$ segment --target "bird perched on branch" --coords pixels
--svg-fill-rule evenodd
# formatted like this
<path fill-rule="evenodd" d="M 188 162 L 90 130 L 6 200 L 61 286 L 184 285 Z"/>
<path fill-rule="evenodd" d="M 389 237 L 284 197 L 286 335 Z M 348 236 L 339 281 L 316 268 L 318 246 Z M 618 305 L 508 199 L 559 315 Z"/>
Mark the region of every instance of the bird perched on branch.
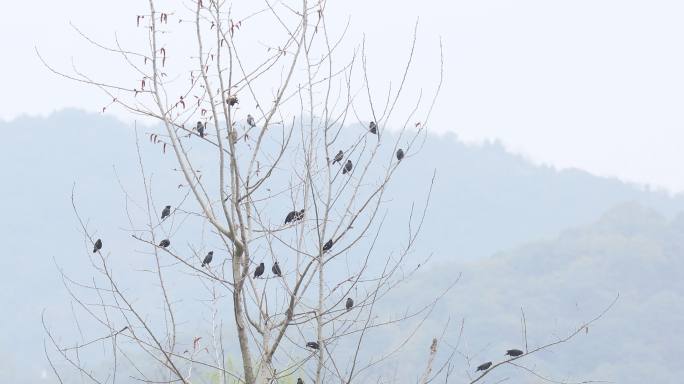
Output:
<path fill-rule="evenodd" d="M 353 308 L 354 303 L 353 299 L 349 298 L 347 298 L 345 306 L 347 311 L 348 311 Z"/>
<path fill-rule="evenodd" d="M 331 249 L 334 243 L 332 239 L 329 239 L 324 245 L 322 249 L 325 252 Z"/>
<path fill-rule="evenodd" d="M 94 245 L 93 253 L 95 253 L 102 248 L 102 243 L 101 239 L 97 239 L 97 240 Z"/>
<path fill-rule="evenodd" d="M 396 156 L 399 161 L 401 161 L 404 157 L 404 153 L 403 149 L 399 148 L 396 153 Z"/>
<path fill-rule="evenodd" d="M 213 258 L 213 251 L 209 251 L 205 257 L 201 265 L 202 267 L 207 266 L 210 264 Z"/>
<path fill-rule="evenodd" d="M 335 156 L 332 162 L 332 164 L 334 164 L 339 162 L 343 159 L 344 155 L 344 152 L 341 150 L 339 150 L 337 154 Z"/>
<path fill-rule="evenodd" d="M 265 269 L 265 266 L 263 262 L 261 262 L 254 272 L 254 278 L 257 278 L 264 274 Z"/>
<path fill-rule="evenodd" d="M 256 124 L 254 118 L 251 114 L 248 114 L 246 120 L 248 125 L 253 128 L 254 126 L 255 128 Z"/>
<path fill-rule="evenodd" d="M 297 383 L 298 384 L 304 384 L 303 380 L 300 378 L 298 378 Z"/>
<path fill-rule="evenodd" d="M 290 211 L 286 216 L 284 223 L 287 224 L 288 224 L 293 221 L 297 213 L 297 211 Z"/>
<path fill-rule="evenodd" d="M 277 261 L 276 261 L 272 267 L 272 273 L 277 276 L 282 276 L 282 274 L 281 270 Z"/>
<path fill-rule="evenodd" d="M 304 214 L 305 210 L 301 208 L 300 212 L 295 210 L 288 213 L 285 220 L 285 224 L 286 224 L 304 219 Z"/>
<path fill-rule="evenodd" d="M 226 101 L 231 107 L 239 103 L 238 99 L 236 95 L 229 95 L 229 96 L 226 100 Z"/>
<path fill-rule="evenodd" d="M 197 130 L 201 138 L 205 137 L 204 136 L 205 126 L 201 121 L 198 121 L 196 126 L 196 130 Z"/>
<path fill-rule="evenodd" d="M 515 357 L 520 356 L 524 353 L 523 351 L 516 349 L 510 349 L 512 350 L 508 350 L 506 353 L 507 356 Z"/>
<path fill-rule="evenodd" d="M 371 121 L 369 125 L 369 129 L 370 133 L 375 134 L 377 134 L 377 124 L 373 121 Z"/>
<path fill-rule="evenodd" d="M 168 205 L 162 210 L 161 219 L 163 220 L 167 217 L 169 217 L 171 212 L 171 207 L 172 206 Z"/>
<path fill-rule="evenodd" d="M 351 172 L 352 168 L 353 168 L 353 164 L 352 164 L 351 160 L 347 160 L 347 161 L 343 169 L 343 172 L 341 173 L 345 174 Z"/>
<path fill-rule="evenodd" d="M 311 341 L 306 343 L 306 347 L 309 348 L 317 350 L 319 349 L 319 343 L 314 341 Z"/>
<path fill-rule="evenodd" d="M 491 367 L 492 363 L 491 361 L 482 364 L 477 367 L 476 372 L 479 371 L 485 371 Z"/>
<path fill-rule="evenodd" d="M 159 244 L 160 247 L 165 248 L 169 246 L 170 246 L 170 240 L 168 239 L 163 239 L 165 240 L 161 240 L 161 242 Z"/>

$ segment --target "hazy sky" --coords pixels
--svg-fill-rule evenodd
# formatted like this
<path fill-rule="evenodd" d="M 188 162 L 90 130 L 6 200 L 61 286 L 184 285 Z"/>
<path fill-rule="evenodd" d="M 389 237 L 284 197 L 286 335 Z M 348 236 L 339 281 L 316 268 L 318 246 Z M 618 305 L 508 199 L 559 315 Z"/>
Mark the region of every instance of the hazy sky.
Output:
<path fill-rule="evenodd" d="M 596 173 L 665 187 L 673 191 L 684 191 L 684 176 L 679 165 L 684 164 L 684 75 L 684 2 L 676 0 L 576 0 L 572 1 L 528 0 L 395 1 L 386 0 L 331 0 L 329 18 L 341 23 L 351 16 L 351 39 L 357 43 L 365 31 L 376 67 L 392 68 L 405 57 L 414 20 L 420 18 L 419 44 L 425 48 L 416 64 L 417 73 L 435 74 L 435 46 L 441 35 L 445 47 L 446 83 L 432 122 L 432 131 L 452 131 L 468 142 L 497 137 L 509 148 L 538 161 L 562 167 L 578 167 Z M 0 14 L 0 33 L 6 55 L 0 70 L 0 119 L 11 119 L 21 114 L 44 114 L 68 106 L 98 111 L 107 100 L 96 91 L 56 77 L 43 68 L 34 51 L 34 45 L 54 64 L 69 70 L 72 56 L 79 66 L 108 70 L 111 57 L 87 53 L 79 36 L 69 27 L 69 21 L 91 34 L 111 42 L 115 30 L 124 37 L 147 2 L 139 0 L 98 1 L 86 0 L 36 1 L 6 4 Z M 111 112 L 123 116 L 122 111 Z"/>

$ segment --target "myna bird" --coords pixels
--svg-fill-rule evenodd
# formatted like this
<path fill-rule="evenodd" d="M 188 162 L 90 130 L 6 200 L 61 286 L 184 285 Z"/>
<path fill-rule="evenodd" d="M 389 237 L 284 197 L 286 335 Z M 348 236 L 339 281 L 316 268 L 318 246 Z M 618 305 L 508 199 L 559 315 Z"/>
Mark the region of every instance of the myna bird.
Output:
<path fill-rule="evenodd" d="M 332 164 L 334 164 L 339 162 L 343 159 L 344 155 L 344 152 L 341 150 L 339 150 L 337 154 L 335 156 L 332 162 Z"/>
<path fill-rule="evenodd" d="M 399 161 L 401 161 L 404 157 L 405 154 L 404 153 L 403 149 L 399 148 L 396 153 L 396 156 Z"/>
<path fill-rule="evenodd" d="M 248 114 L 246 120 L 248 125 L 253 128 L 254 127 L 256 126 L 255 120 L 251 114 Z"/>
<path fill-rule="evenodd" d="M 272 273 L 277 276 L 282 276 L 282 274 L 281 270 L 277 261 L 276 261 L 272 267 Z"/>
<path fill-rule="evenodd" d="M 491 361 L 482 364 L 477 367 L 476 372 L 479 371 L 485 371 L 491 367 L 492 363 Z"/>
<path fill-rule="evenodd" d="M 201 138 L 205 137 L 204 136 L 205 126 L 201 121 L 198 121 L 196 126 L 196 130 L 197 130 Z"/>
<path fill-rule="evenodd" d="M 171 207 L 172 206 L 168 205 L 162 210 L 161 218 L 163 221 L 166 217 L 170 216 L 171 211 Z"/>
<path fill-rule="evenodd" d="M 351 161 L 352 160 L 347 160 L 347 161 L 343 169 L 342 173 L 345 174 L 352 171 L 353 165 Z"/>
<path fill-rule="evenodd" d="M 159 244 L 160 247 L 165 248 L 169 246 L 170 246 L 170 240 L 168 239 L 163 239 Z"/>
<path fill-rule="evenodd" d="M 510 349 L 512 350 L 507 350 L 506 355 L 508 356 L 515 357 L 520 356 L 525 353 L 524 352 L 520 350 L 516 349 Z"/>
<path fill-rule="evenodd" d="M 294 221 L 295 220 L 295 216 L 299 213 L 296 211 L 291 211 L 286 215 L 285 222 L 283 223 L 287 224 Z"/>
<path fill-rule="evenodd" d="M 354 303 L 353 299 L 349 298 L 347 298 L 345 306 L 347 311 L 348 311 L 353 308 Z"/>
<path fill-rule="evenodd" d="M 311 341 L 306 343 L 306 347 L 309 348 L 317 350 L 319 349 L 319 343 L 314 341 Z"/>
<path fill-rule="evenodd" d="M 325 252 L 331 249 L 334 243 L 332 239 L 329 239 L 324 245 L 322 249 Z"/>
<path fill-rule="evenodd" d="M 94 245 L 93 252 L 94 253 L 95 253 L 102 248 L 102 243 L 101 239 L 97 239 Z"/>
<path fill-rule="evenodd" d="M 375 134 L 377 134 L 377 124 L 373 121 L 371 121 L 369 125 L 369 129 L 370 133 Z"/>
<path fill-rule="evenodd" d="M 265 269 L 265 266 L 263 262 L 261 262 L 254 272 L 254 278 L 257 278 L 264 274 Z"/>
<path fill-rule="evenodd" d="M 201 265 L 202 267 L 207 266 L 210 264 L 213 258 L 213 251 L 209 251 L 205 257 Z"/>

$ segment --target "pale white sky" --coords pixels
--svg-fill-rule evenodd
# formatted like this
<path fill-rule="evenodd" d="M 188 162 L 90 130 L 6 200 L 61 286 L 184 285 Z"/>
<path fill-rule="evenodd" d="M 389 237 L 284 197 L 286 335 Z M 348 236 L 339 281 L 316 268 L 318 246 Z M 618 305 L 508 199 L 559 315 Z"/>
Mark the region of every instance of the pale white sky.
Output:
<path fill-rule="evenodd" d="M 342 23 L 351 17 L 350 39 L 357 44 L 365 31 L 374 67 L 381 78 L 384 68 L 394 68 L 406 55 L 414 21 L 420 16 L 420 57 L 415 68 L 429 82 L 434 80 L 436 43 L 441 35 L 445 47 L 446 82 L 430 128 L 435 131 L 453 131 L 466 141 L 498 138 L 509 148 L 534 160 L 562 167 L 578 167 L 594 173 L 665 187 L 673 191 L 684 191 L 684 175 L 680 165 L 684 163 L 684 70 L 684 2 L 677 0 L 469 0 L 453 1 L 331 0 L 328 18 Z M 140 0 L 40 0 L 8 3 L 0 14 L 0 34 L 5 53 L 0 72 L 0 119 L 9 120 L 21 114 L 46 114 L 66 106 L 98 111 L 107 100 L 95 90 L 58 78 L 43 68 L 34 52 L 34 45 L 56 66 L 69 70 L 72 56 L 79 67 L 102 70 L 114 79 L 117 73 L 113 57 L 91 52 L 69 25 L 69 21 L 96 37 L 112 42 L 114 30 L 124 41 L 135 22 L 135 14 L 144 11 L 147 2 Z M 241 3 L 259 4 L 259 0 L 235 1 L 237 13 Z M 169 1 L 159 0 L 160 8 Z M 111 112 L 124 118 L 123 112 Z"/>

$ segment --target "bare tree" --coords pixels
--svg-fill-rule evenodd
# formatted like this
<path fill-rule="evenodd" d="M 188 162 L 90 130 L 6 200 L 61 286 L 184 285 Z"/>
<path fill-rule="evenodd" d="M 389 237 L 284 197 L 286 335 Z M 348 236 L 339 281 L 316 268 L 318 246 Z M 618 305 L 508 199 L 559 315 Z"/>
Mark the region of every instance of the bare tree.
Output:
<path fill-rule="evenodd" d="M 127 365 L 128 379 L 158 383 L 215 381 L 252 383 L 293 382 L 295 377 L 318 383 L 359 381 L 401 350 L 433 309 L 440 296 L 426 299 L 420 308 L 395 314 L 378 313 L 381 300 L 417 270 L 405 264 L 419 234 L 428 205 L 431 187 L 426 185 L 424 203 L 406 210 L 407 231 L 392 254 L 376 252 L 386 214 L 383 207 L 397 170 L 419 150 L 429 123 L 430 112 L 441 87 L 442 59 L 434 65 L 440 79 L 425 98 L 420 90 L 407 92 L 407 83 L 415 56 L 416 32 L 409 43 L 399 82 L 380 95 L 371 83 L 365 43 L 344 50 L 346 27 L 335 37 L 326 22 L 327 1 L 269 2 L 248 11 L 234 9 L 230 3 L 210 0 L 183 1 L 159 10 L 155 1 L 149 0 L 146 11 L 134 17 L 143 45 L 136 49 L 123 47 L 117 38 L 112 46 L 95 41 L 76 28 L 77 33 L 125 65 L 120 84 L 100 81 L 75 67 L 68 74 L 43 63 L 55 73 L 103 90 L 113 104 L 158 125 L 144 136 L 174 158 L 180 181 L 156 181 L 146 168 L 139 141 L 137 150 L 144 197 L 139 200 L 122 184 L 131 234 L 148 257 L 149 268 L 141 273 L 159 288 L 162 306 L 158 312 L 143 303 L 131 288 L 123 286 L 122 273 L 106 243 L 88 253 L 96 275 L 90 282 L 75 281 L 62 271 L 63 282 L 80 308 L 106 332 L 70 347 L 60 343 L 46 324 L 47 335 L 63 361 L 76 370 L 85 382 L 116 382 L 121 365 Z M 191 278 L 203 288 L 211 314 L 207 334 L 195 334 L 181 319 L 178 310 L 184 300 L 198 295 L 176 290 L 174 281 L 182 277 Z M 365 355 L 362 349 L 375 329 L 405 321 L 413 329 L 388 344 L 380 356 Z M 110 343 L 112 366 L 102 378 L 82 361 L 89 348 L 99 346 Z M 429 382 L 440 373 L 449 378 L 451 359 L 439 367 L 434 366 L 439 342 L 434 338 L 422 382 Z M 184 198 L 160 205 L 155 187 L 161 183 L 163 189 L 177 188 Z M 74 197 L 74 207 L 91 250 L 98 238 L 78 211 Z M 230 366 L 227 354 L 238 353 L 239 367 Z M 271 25 L 266 35 L 249 28 L 254 25 Z M 238 342 L 224 339 L 230 330 Z M 396 128 L 392 135 L 384 134 L 389 126 Z"/>

